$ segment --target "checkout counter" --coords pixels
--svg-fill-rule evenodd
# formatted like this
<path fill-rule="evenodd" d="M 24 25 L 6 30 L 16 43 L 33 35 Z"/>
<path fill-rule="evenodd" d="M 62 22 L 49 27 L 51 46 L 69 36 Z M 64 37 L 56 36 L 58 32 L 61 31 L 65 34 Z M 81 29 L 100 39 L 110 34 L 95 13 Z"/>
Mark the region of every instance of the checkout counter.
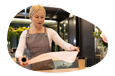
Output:
<path fill-rule="evenodd" d="M 71 63 L 68 63 L 58 59 L 53 59 L 55 67 L 55 69 L 49 70 L 43 70 L 29 71 L 22 68 L 24 67 L 20 67 L 19 63 L 17 62 L 13 55 L 15 54 L 11 54 L 7 52 L 0 52 L 0 73 L 91 73 L 89 72 L 97 73 L 102 72 L 106 73 L 109 72 L 109 73 L 113 72 L 111 73 L 115 72 L 115 67 L 87 67 L 87 58 L 85 58 L 85 67 L 84 69 L 80 69 L 78 65 L 78 58 L 76 58 L 75 62 Z"/>
<path fill-rule="evenodd" d="M 5 72 L 14 72 L 12 71 L 17 72 L 28 72 L 28 71 L 23 69 L 23 67 L 20 67 L 19 63 L 20 62 L 16 61 L 15 54 L 13 53 L 4 52 L 0 52 L 0 73 Z M 78 59 L 76 58 L 75 62 L 71 63 L 68 63 L 64 61 L 57 59 L 53 59 L 54 65 L 55 65 L 55 69 L 52 70 L 66 69 L 73 68 L 78 68 Z M 87 60 L 86 58 L 86 62 L 85 66 L 87 67 Z M 41 72 L 40 70 L 39 72 Z"/>

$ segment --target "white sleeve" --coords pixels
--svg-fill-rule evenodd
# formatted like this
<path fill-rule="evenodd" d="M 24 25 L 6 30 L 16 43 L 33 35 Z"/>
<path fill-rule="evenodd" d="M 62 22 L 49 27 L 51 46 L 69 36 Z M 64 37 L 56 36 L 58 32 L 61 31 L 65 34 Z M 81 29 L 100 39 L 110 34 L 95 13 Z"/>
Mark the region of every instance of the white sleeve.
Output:
<path fill-rule="evenodd" d="M 20 37 L 19 42 L 17 49 L 15 53 L 15 56 L 16 58 L 20 56 L 22 57 L 23 55 L 26 44 L 26 38 L 27 30 L 24 30 L 21 35 Z"/>
<path fill-rule="evenodd" d="M 53 41 L 62 48 L 66 50 L 70 50 L 70 45 L 72 45 L 66 42 L 59 36 L 57 32 L 52 29 L 52 32 L 49 32 L 53 34 L 52 37 Z"/>

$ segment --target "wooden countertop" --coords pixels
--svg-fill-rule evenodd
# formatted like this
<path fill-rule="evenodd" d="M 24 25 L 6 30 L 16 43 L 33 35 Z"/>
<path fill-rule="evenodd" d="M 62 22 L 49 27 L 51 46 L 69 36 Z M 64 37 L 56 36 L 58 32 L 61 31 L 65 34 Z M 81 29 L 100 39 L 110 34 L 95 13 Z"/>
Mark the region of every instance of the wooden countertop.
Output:
<path fill-rule="evenodd" d="M 19 70 L 21 71 L 11 70 L 0 70 L 0 73 L 80 73 L 81 71 L 81 73 L 85 72 L 88 73 L 93 72 L 93 73 L 106 72 L 104 73 L 110 72 L 108 73 L 113 72 L 115 72 L 115 69 L 108 69 L 110 70 L 106 69 L 96 69 L 94 70 L 90 69 L 86 69 L 89 67 L 87 67 L 83 70 L 79 70 L 78 68 L 74 68 L 60 69 L 46 70 L 33 71 L 29 71 L 23 70 L 24 71 Z"/>

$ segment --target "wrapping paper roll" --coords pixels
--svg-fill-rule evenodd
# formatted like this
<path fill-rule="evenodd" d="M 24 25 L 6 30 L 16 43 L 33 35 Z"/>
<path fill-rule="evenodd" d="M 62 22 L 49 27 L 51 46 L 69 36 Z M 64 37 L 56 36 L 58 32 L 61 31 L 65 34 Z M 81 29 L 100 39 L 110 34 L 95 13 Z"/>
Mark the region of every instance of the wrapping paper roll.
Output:
<path fill-rule="evenodd" d="M 39 62 L 50 59 L 55 59 L 56 58 L 64 61 L 69 63 L 73 63 L 75 60 L 78 53 L 77 51 L 63 51 L 61 52 L 51 52 L 42 54 L 29 60 L 28 63 L 31 64 L 38 62 Z"/>

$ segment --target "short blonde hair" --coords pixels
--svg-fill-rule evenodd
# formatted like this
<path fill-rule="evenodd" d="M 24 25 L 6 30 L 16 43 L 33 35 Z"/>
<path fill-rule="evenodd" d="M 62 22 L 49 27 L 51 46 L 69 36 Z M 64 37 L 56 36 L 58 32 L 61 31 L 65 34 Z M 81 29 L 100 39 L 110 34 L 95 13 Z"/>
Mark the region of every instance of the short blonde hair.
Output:
<path fill-rule="evenodd" d="M 36 11 L 39 10 L 43 10 L 46 16 L 46 12 L 44 8 L 45 7 L 43 7 L 39 5 L 33 5 L 30 9 L 29 14 L 29 18 L 31 18 Z"/>
<path fill-rule="evenodd" d="M 36 11 L 39 10 L 43 10 L 46 16 L 46 12 L 44 8 L 45 7 L 43 7 L 39 5 L 33 5 L 30 9 L 29 14 L 29 18 L 31 18 Z M 33 27 L 33 23 L 31 23 L 30 26 L 31 29 Z"/>

